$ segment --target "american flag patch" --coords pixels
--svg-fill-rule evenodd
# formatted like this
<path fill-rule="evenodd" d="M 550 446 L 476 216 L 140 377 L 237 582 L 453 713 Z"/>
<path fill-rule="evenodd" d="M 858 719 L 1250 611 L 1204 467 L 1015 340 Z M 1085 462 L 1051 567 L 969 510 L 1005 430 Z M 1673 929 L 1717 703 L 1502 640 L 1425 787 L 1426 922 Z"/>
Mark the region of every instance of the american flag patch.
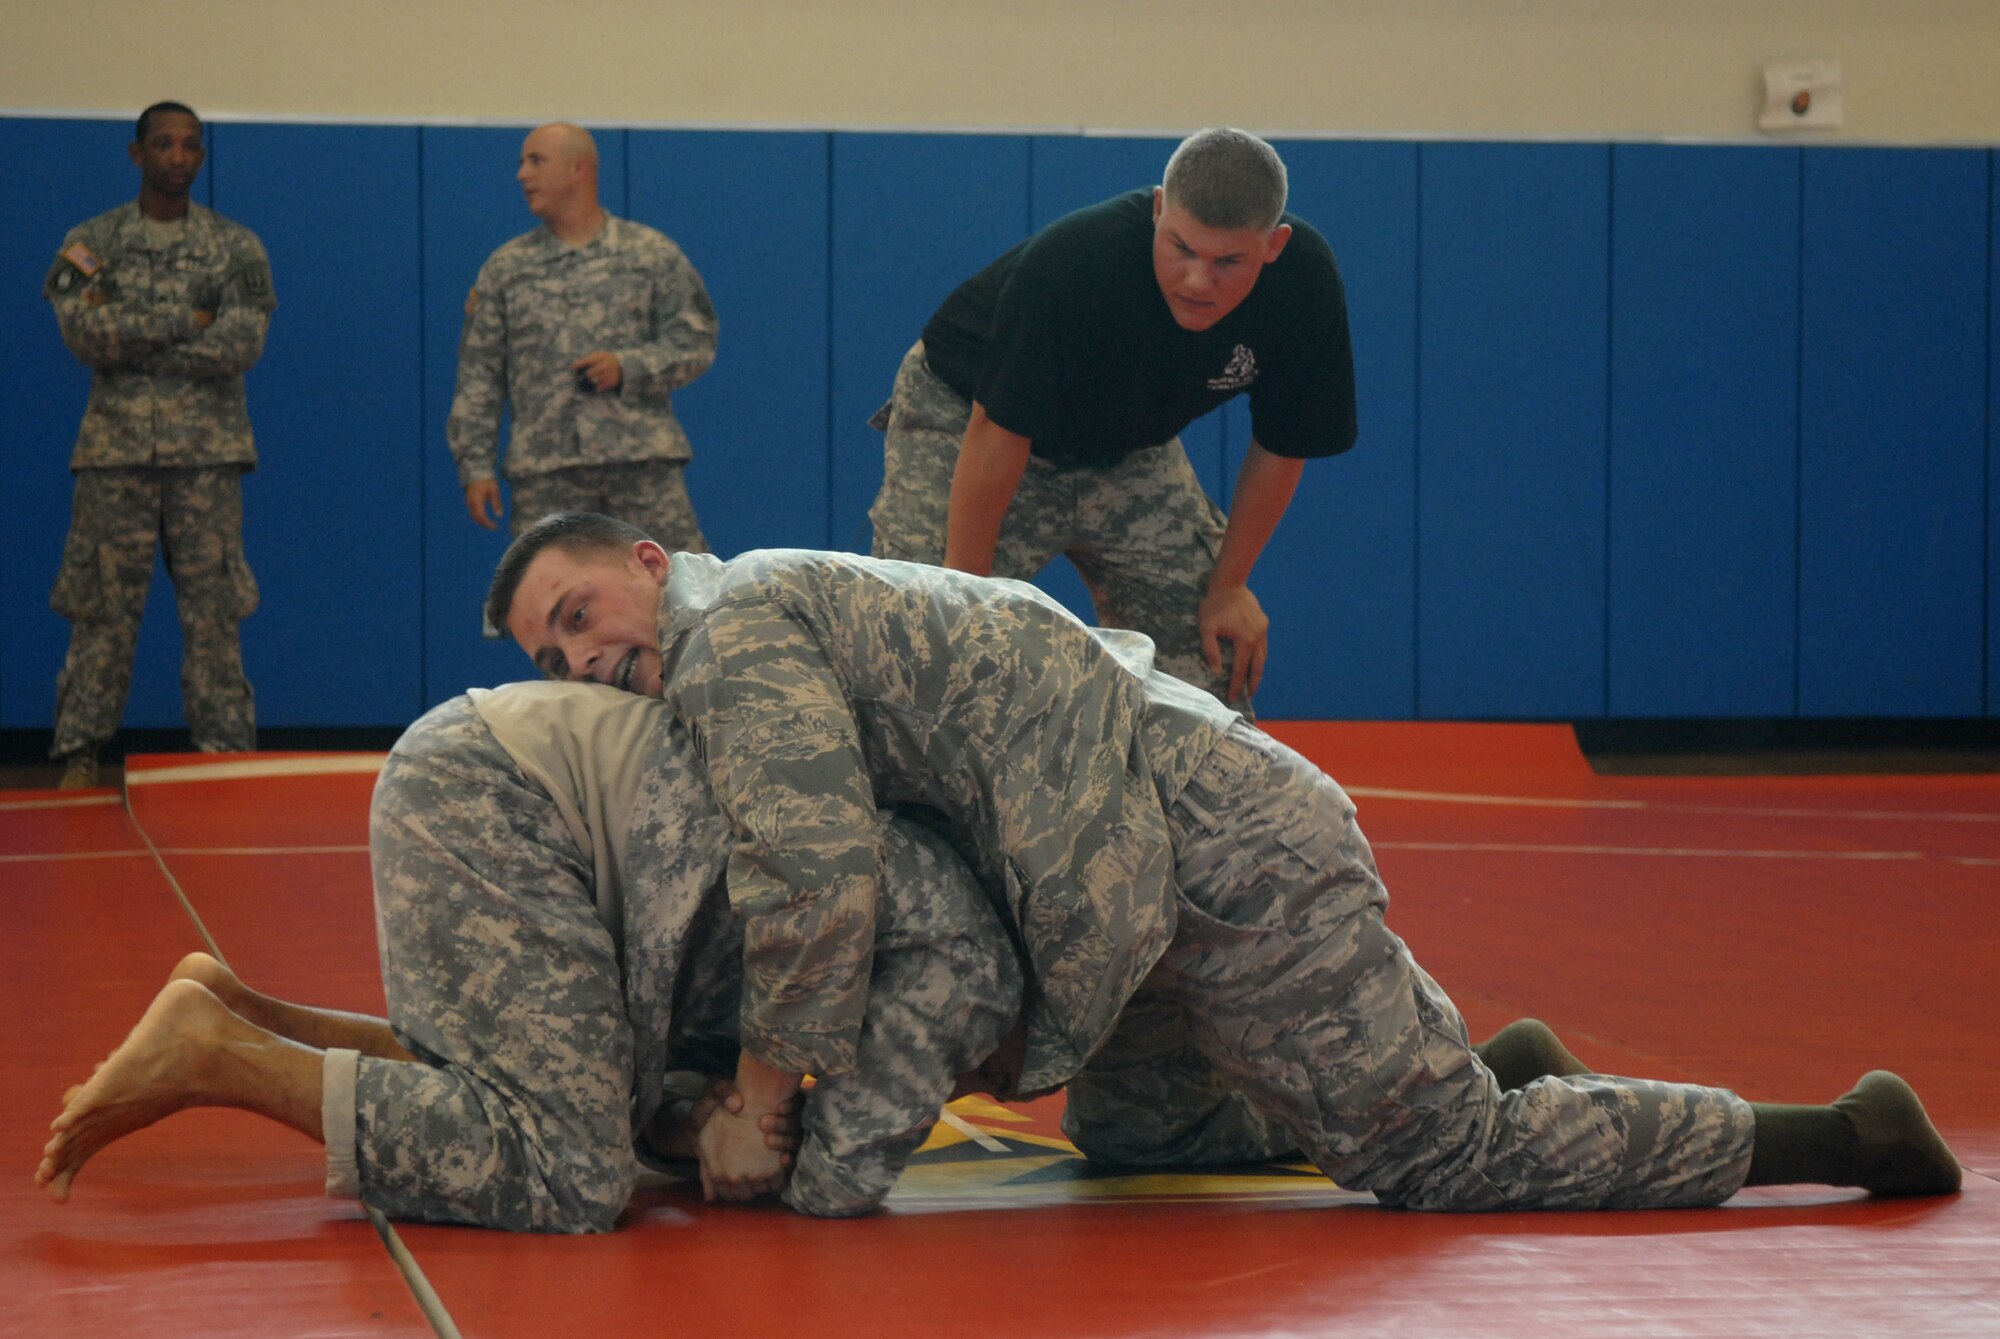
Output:
<path fill-rule="evenodd" d="M 79 242 L 67 247 L 59 254 L 85 276 L 94 276 L 102 267 L 102 262 L 87 246 Z"/>

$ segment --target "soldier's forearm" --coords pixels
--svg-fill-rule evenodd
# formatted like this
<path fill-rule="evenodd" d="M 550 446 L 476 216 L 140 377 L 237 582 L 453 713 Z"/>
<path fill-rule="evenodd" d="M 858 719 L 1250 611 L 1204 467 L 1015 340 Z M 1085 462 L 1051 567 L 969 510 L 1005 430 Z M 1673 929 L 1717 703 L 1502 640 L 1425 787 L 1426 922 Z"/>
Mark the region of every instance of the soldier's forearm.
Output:
<path fill-rule="evenodd" d="M 263 350 L 268 321 L 264 313 L 241 308 L 224 310 L 189 342 L 175 344 L 161 350 L 150 365 L 152 369 L 203 379 L 222 379 L 241 375 L 255 365 Z"/>

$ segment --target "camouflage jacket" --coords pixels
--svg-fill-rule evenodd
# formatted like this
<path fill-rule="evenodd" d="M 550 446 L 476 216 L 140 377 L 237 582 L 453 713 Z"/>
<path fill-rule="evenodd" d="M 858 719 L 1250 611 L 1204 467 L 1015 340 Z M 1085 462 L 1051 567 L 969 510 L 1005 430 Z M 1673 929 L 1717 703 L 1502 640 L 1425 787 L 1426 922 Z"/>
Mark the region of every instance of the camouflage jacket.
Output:
<path fill-rule="evenodd" d="M 1099 1045 L 1175 930 L 1173 862 L 1164 812 L 1231 717 L 1208 697 L 1149 673 L 1151 642 L 1130 633 L 1099 637 L 1034 587 L 925 566 L 832 553 L 770 550 L 724 562 L 707 555 L 674 554 L 660 610 L 665 700 L 691 729 L 733 833 L 727 887 L 746 929 L 742 1044 L 761 1060 L 786 1070 L 838 1074 L 851 1067 L 864 1003 L 879 884 L 882 809 L 918 805 L 941 813 L 1032 968 L 1023 1090 L 1067 1080 Z"/>
<path fill-rule="evenodd" d="M 528 683 L 451 699 L 411 726 L 385 763 L 371 809 L 371 853 L 384 987 L 393 1030 L 424 1065 L 329 1052 L 325 1108 L 330 1193 L 360 1196 L 392 1216 L 546 1232 L 609 1229 L 634 1189 L 643 1132 L 677 1071 L 734 1072 L 744 938 L 722 883 L 729 835 L 685 731 L 660 702 L 593 685 Z M 918 1047 L 844 1081 L 840 1099 L 811 1102 L 788 1200 L 812 1213 L 864 1212 L 885 1196 L 901 1165 L 894 1136 L 934 1116 L 953 1074 L 972 1060 Z M 892 842 L 892 896 L 882 924 L 906 950 L 1012 963 L 1012 950 L 963 866 L 904 830 Z M 1011 1020 L 1019 1000 L 1017 974 L 1003 1001 L 985 1000 Z M 930 1102 L 910 1103 L 912 1069 L 929 1085 Z"/>
<path fill-rule="evenodd" d="M 260 242 L 250 230 L 194 203 L 171 241 L 161 244 L 151 237 L 136 201 L 101 214 L 69 231 L 44 283 L 44 295 L 53 305 L 64 342 L 94 372 L 90 395 L 71 463 L 71 469 L 132 466 L 206 466 L 257 463 L 242 376 L 261 356 L 270 314 L 276 305 L 268 259 Z M 215 313 L 206 328 L 196 325 L 197 309 Z"/>
<path fill-rule="evenodd" d="M 673 413 L 671 392 L 706 373 L 716 355 L 718 319 L 698 272 L 674 243 L 653 228 L 609 215 L 598 235 L 582 247 L 567 246 L 545 225 L 501 245 L 484 264 L 468 297 L 447 436 L 462 487 L 493 478 L 503 408 L 513 413 L 505 470 L 508 477 L 541 474 L 576 465 L 691 458 L 687 436 Z M 621 386 L 603 393 L 579 389 L 571 365 L 599 349 L 614 352 L 620 361 Z"/>

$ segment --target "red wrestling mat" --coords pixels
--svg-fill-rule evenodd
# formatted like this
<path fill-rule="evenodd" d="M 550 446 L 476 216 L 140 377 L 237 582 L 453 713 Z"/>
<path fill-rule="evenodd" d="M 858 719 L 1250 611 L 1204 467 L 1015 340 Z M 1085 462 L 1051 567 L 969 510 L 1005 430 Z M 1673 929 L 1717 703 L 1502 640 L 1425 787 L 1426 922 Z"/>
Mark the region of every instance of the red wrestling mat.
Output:
<path fill-rule="evenodd" d="M 482 1336 L 689 1331 L 828 1336 L 1021 1331 L 1050 1336 L 1377 1334 L 1994 1334 L 2000 1322 L 2000 1056 L 1987 1021 L 2000 964 L 2000 777 L 1597 778 L 1561 726 L 1279 725 L 1271 727 L 1350 787 L 1392 893 L 1391 922 L 1482 1033 L 1524 1013 L 1544 1017 L 1598 1068 L 1733 1085 L 1755 1100 L 1825 1101 L 1880 1064 L 1909 1076 L 1970 1170 L 1966 1193 L 1949 1201 L 1881 1202 L 1813 1187 L 1749 1192 L 1717 1211 L 1440 1217 L 1390 1212 L 1296 1167 L 1214 1176 L 1093 1176 L 1060 1139 L 1060 1098 L 1017 1109 L 958 1103 L 880 1216 L 850 1223 L 813 1223 L 780 1210 L 708 1207 L 684 1184 L 645 1186 L 616 1234 L 563 1240 L 404 1224 L 399 1230 L 462 1332 Z M 64 1210 L 8 1193 L 9 1324 L 24 1334 L 405 1332 L 421 1323 L 364 1222 L 317 1194 L 322 1162 L 296 1135 L 229 1113 L 195 1113 L 134 1136 L 92 1162 Z M 368 759 L 341 774 L 179 772 L 188 759 L 133 764 L 133 809 L 227 955 L 253 985 L 339 1007 L 379 1009 L 364 860 Z M 0 811 L 0 855 L 140 850 L 141 855 L 8 863 L 5 1001 L 38 1021 L 4 1042 L 29 1113 L 10 1100 L 6 1131 L 35 1148 L 59 1092 L 129 1026 L 179 953 L 199 942 L 117 808 Z"/>
<path fill-rule="evenodd" d="M 323 1160 L 314 1146 L 292 1132 L 234 1111 L 188 1112 L 112 1146 L 86 1167 L 67 1206 L 52 1205 L 29 1179 L 63 1092 L 124 1038 L 182 955 L 204 944 L 115 793 L 104 791 L 80 803 L 73 793 L 0 791 L 0 901 L 7 931 L 0 939 L 0 996 L 10 1025 L 0 1032 L 0 1068 L 7 1074 L 0 1132 L 13 1164 L 0 1192 L 0 1334 L 12 1336 L 352 1334 L 426 1335 L 431 1332 L 372 1230 L 353 1208 L 325 1201 Z M 182 877 L 191 897 L 212 892 L 205 882 Z M 314 909 L 306 902 L 299 928 L 310 928 Z"/>

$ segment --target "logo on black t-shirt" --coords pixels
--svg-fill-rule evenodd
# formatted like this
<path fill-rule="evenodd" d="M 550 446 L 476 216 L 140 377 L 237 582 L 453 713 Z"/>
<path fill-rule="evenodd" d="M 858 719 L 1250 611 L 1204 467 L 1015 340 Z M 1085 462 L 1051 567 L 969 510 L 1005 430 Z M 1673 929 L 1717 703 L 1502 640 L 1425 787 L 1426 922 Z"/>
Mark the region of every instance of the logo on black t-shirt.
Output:
<path fill-rule="evenodd" d="M 1243 344 L 1236 344 L 1226 365 L 1220 374 L 1209 379 L 1206 384 L 1211 391 L 1234 391 L 1249 386 L 1256 378 L 1258 374 L 1255 357 L 1251 350 Z"/>

